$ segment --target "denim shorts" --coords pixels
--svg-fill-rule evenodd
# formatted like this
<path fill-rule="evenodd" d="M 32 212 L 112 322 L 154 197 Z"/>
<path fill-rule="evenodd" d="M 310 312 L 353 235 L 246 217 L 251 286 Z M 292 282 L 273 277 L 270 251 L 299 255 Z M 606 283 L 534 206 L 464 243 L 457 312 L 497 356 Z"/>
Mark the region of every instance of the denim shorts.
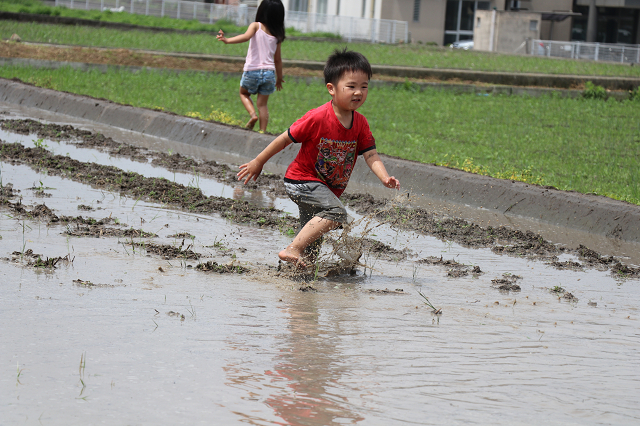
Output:
<path fill-rule="evenodd" d="M 246 89 L 251 94 L 271 95 L 276 89 L 276 79 L 274 70 L 266 69 L 261 70 L 247 71 L 243 73 L 240 86 Z"/>

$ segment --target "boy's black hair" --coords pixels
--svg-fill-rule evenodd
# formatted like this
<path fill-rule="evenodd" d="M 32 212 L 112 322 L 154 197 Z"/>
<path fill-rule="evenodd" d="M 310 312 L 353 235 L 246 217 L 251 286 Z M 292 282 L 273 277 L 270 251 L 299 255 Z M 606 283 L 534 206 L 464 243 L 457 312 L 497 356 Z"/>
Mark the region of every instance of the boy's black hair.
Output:
<path fill-rule="evenodd" d="M 285 25 L 284 27 L 285 10 L 281 0 L 263 0 L 257 9 L 255 22 L 259 22 L 265 25 L 273 36 L 277 38 L 279 44 L 285 39 Z"/>
<path fill-rule="evenodd" d="M 353 51 L 349 51 L 346 47 L 342 50 L 336 49 L 333 54 L 329 56 L 324 68 L 324 72 L 325 84 L 331 83 L 335 85 L 346 72 L 350 71 L 355 72 L 359 71 L 364 72 L 370 80 L 372 76 L 372 71 L 371 66 L 365 56 L 360 53 Z"/>

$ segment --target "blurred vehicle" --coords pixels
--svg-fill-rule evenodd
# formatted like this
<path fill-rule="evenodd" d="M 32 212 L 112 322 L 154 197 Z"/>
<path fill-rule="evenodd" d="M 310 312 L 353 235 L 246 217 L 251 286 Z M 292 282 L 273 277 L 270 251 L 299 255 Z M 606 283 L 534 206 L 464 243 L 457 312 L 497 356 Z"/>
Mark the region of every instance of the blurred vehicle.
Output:
<path fill-rule="evenodd" d="M 462 40 L 453 43 L 449 46 L 453 49 L 455 49 L 472 50 L 474 46 L 474 41 L 472 40 Z"/>

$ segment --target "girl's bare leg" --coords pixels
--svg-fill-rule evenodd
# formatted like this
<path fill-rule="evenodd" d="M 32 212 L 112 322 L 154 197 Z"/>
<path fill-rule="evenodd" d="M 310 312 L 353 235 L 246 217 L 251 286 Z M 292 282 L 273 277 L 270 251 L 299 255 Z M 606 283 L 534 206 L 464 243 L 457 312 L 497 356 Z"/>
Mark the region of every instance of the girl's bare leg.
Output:
<path fill-rule="evenodd" d="M 266 130 L 269 119 L 269 114 L 267 106 L 269 95 L 265 95 L 257 94 L 257 105 L 259 113 L 259 123 L 260 131 L 264 132 Z"/>
<path fill-rule="evenodd" d="M 316 216 L 315 216 L 302 228 L 291 244 L 279 253 L 279 258 L 284 261 L 293 263 L 299 266 L 305 267 L 307 266 L 301 258 L 306 247 L 326 233 L 336 228 L 340 223 L 333 221 Z"/>
<path fill-rule="evenodd" d="M 253 129 L 255 124 L 258 120 L 258 116 L 256 114 L 252 99 L 251 100 L 251 95 L 245 88 L 241 87 L 239 92 L 240 98 L 245 108 L 249 114 L 250 118 L 246 125 L 246 128 Z"/>

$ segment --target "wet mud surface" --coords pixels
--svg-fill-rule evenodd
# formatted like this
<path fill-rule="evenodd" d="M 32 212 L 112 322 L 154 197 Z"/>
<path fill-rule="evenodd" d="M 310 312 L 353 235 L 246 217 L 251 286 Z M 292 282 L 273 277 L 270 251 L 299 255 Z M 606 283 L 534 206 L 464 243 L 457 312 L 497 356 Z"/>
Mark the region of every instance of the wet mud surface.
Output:
<path fill-rule="evenodd" d="M 45 171 L 51 175 L 58 175 L 97 187 L 118 192 L 136 199 L 149 200 L 200 213 L 217 213 L 238 223 L 250 223 L 263 227 L 295 227 L 295 221 L 278 210 L 252 206 L 249 202 L 233 200 L 221 197 L 205 196 L 199 188 L 189 187 L 159 178 L 147 178 L 135 172 L 126 172 L 114 167 L 82 162 L 60 155 L 53 155 L 44 148 L 26 148 L 19 144 L 0 143 L 0 160 L 15 164 L 26 164 L 40 171 Z M 13 125 L 4 121 L 1 127 L 6 130 L 13 130 Z M 192 163 L 187 159 L 174 159 L 174 163 Z M 186 165 L 184 170 L 192 171 Z"/>
<path fill-rule="evenodd" d="M 276 207 L 263 207 L 264 197 L 236 196 L 236 181 L 219 179 L 233 187 L 177 183 L 147 176 L 151 162 L 187 173 L 205 163 L 195 158 L 155 153 L 74 128 L 23 121 L 31 130 L 21 139 L 4 130 L 0 147 L 0 318 L 3 373 L 0 377 L 3 416 L 10 424 L 90 424 L 99 419 L 116 424 L 199 424 L 215 417 L 219 424 L 296 424 L 312 426 L 347 424 L 521 424 L 523 418 L 550 424 L 636 424 L 640 419 L 636 360 L 640 347 L 636 334 L 640 289 L 631 277 L 635 267 L 579 245 L 561 249 L 531 233 L 477 226 L 461 219 L 412 208 L 406 200 L 383 201 L 370 197 L 346 197 L 354 223 L 327 236 L 317 266 L 300 271 L 278 261 L 277 252 L 289 243 L 298 222 L 285 200 L 276 200 Z M 106 166 L 99 152 L 136 161 L 132 166 Z M 257 181 L 256 191 L 271 192 L 279 177 Z M 46 187 L 51 198 L 38 198 L 33 187 Z M 66 131 L 69 142 L 58 145 L 54 141 Z M 91 153 L 82 157 L 71 145 Z M 97 140 L 97 144 L 81 147 L 85 140 Z M 95 156 L 97 163 L 75 159 Z"/>
<path fill-rule="evenodd" d="M 367 195 L 344 194 L 343 201 L 361 215 L 371 217 L 390 224 L 395 228 L 433 236 L 471 248 L 490 248 L 494 253 L 545 261 L 558 269 L 581 268 L 578 264 L 571 266 L 558 261 L 559 254 L 575 254 L 586 261 L 582 266 L 609 269 L 613 275 L 623 278 L 640 278 L 640 268 L 626 265 L 613 257 L 605 257 L 582 245 L 574 249 L 553 244 L 531 231 L 524 232 L 504 227 L 483 227 L 460 218 L 444 217 L 423 209 L 409 206 L 410 200 L 401 199 L 390 202 Z M 247 201 L 230 200 L 222 197 L 205 197 L 199 189 L 173 183 L 163 179 L 146 178 L 138 174 L 92 163 L 84 163 L 58 155 L 51 155 L 45 148 L 25 148 L 18 144 L 1 143 L 0 156 L 4 161 L 27 164 L 35 168 L 110 190 L 115 190 L 138 199 L 150 200 L 201 213 L 217 213 L 230 220 L 264 227 L 296 229 L 296 221 L 275 208 L 260 208 Z M 207 176 L 228 184 L 237 184 L 235 177 L 236 171 L 227 165 L 211 161 L 200 161 L 175 153 L 162 153 L 118 142 L 103 135 L 65 125 L 40 122 L 28 119 L 0 120 L 0 128 L 23 135 L 35 134 L 39 138 L 69 141 L 78 147 L 99 149 L 115 156 L 125 156 L 136 161 L 148 162 L 167 169 Z M 281 197 L 285 196 L 281 175 L 264 173 L 257 181 L 247 185 L 247 189 L 265 189 Z M 378 242 L 364 240 L 362 249 L 394 261 L 405 260 L 410 252 L 397 250 Z M 75 235 L 100 235 L 101 229 L 93 225 L 80 228 L 78 224 Z M 449 270 L 450 277 L 465 276 L 469 273 L 465 268 L 455 267 Z M 125 230 L 120 234 L 112 229 L 104 231 L 115 236 L 131 236 L 132 230 Z M 80 217 L 71 221 L 82 221 Z M 58 220 L 53 214 L 52 221 Z M 63 218 L 63 222 L 71 219 Z"/>
<path fill-rule="evenodd" d="M 432 235 L 447 241 L 453 241 L 463 246 L 473 248 L 489 248 L 495 253 L 549 262 L 553 266 L 564 270 L 567 266 L 558 261 L 558 256 L 565 254 L 573 254 L 585 259 L 585 266 L 611 269 L 611 274 L 631 278 L 640 278 L 640 269 L 623 265 L 621 261 L 611 256 L 605 258 L 596 252 L 581 245 L 574 249 L 556 245 L 530 231 L 523 232 L 505 227 L 483 227 L 460 218 L 454 218 L 439 216 L 422 208 L 406 207 L 403 202 L 389 203 L 384 200 L 377 200 L 369 195 L 343 195 L 345 203 L 361 214 L 369 215 L 390 223 L 399 229 L 411 231 L 427 235 Z"/>

